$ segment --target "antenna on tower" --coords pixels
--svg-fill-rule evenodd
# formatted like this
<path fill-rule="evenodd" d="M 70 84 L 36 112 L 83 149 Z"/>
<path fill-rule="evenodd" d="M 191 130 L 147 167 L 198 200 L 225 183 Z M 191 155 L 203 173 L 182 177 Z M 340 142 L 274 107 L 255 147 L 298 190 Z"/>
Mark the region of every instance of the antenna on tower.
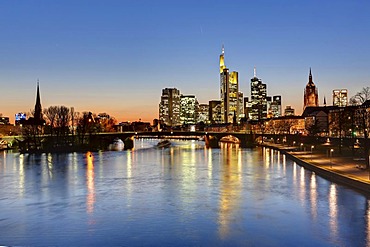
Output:
<path fill-rule="evenodd" d="M 222 54 L 224 54 L 224 44 L 222 44 Z"/>
<path fill-rule="evenodd" d="M 256 75 L 256 67 L 254 67 L 254 78 L 258 77 Z"/>

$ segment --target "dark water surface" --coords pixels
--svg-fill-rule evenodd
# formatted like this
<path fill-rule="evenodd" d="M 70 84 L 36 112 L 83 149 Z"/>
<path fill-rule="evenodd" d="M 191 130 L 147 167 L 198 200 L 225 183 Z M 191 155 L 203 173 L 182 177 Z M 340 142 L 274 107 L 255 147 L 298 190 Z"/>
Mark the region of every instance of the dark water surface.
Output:
<path fill-rule="evenodd" d="M 297 165 L 278 152 L 266 148 L 242 149 L 229 144 L 219 149 L 206 149 L 202 142 L 188 141 L 176 141 L 171 148 L 159 149 L 153 147 L 157 141 L 151 140 L 136 140 L 134 151 L 31 155 L 0 152 L 0 245 L 55 246 L 370 246 L 370 215 L 369 198 L 348 188 L 332 183 Z"/>

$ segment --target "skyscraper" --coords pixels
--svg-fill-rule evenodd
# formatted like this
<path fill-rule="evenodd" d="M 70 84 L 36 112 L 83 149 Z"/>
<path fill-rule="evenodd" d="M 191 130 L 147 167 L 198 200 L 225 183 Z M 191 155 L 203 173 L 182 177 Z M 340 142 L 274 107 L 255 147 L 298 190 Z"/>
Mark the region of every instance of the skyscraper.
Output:
<path fill-rule="evenodd" d="M 180 118 L 181 124 L 196 124 L 197 122 L 198 109 L 199 105 L 197 100 L 195 96 L 193 95 L 181 95 L 180 98 L 180 106 L 181 104 L 180 110 Z"/>
<path fill-rule="evenodd" d="M 308 106 L 319 106 L 318 97 L 318 89 L 315 85 L 312 79 L 312 76 L 311 69 L 310 67 L 309 78 L 309 82 L 308 82 L 304 91 L 304 109 Z"/>
<path fill-rule="evenodd" d="M 205 123 L 209 123 L 209 105 L 207 104 L 199 104 L 198 120 L 197 121 L 198 123 L 201 122 Z"/>
<path fill-rule="evenodd" d="M 161 91 L 163 92 L 162 93 L 161 100 L 159 104 L 159 120 L 163 122 L 165 124 L 169 126 L 176 126 L 181 124 L 180 117 L 180 92 L 178 89 L 174 88 L 166 88 Z"/>
<path fill-rule="evenodd" d="M 217 100 L 213 100 L 209 101 L 209 121 L 213 124 L 217 124 L 222 123 L 222 116 L 221 105 L 221 101 Z"/>
<path fill-rule="evenodd" d="M 222 52 L 220 56 L 220 95 L 221 103 L 222 119 L 223 123 L 232 123 L 234 115 L 239 113 L 239 93 L 238 72 L 233 71 L 229 74 L 229 69 L 225 66 L 224 57 L 224 47 L 222 47 Z M 237 116 L 237 120 L 240 118 Z"/>
<path fill-rule="evenodd" d="M 348 105 L 348 93 L 347 89 L 337 89 L 333 90 L 333 106 L 335 106 L 344 107 Z"/>
<path fill-rule="evenodd" d="M 257 120 L 266 119 L 267 117 L 267 88 L 266 84 L 263 83 L 261 79 L 257 78 L 256 73 L 256 69 L 254 69 L 254 76 L 251 80 L 251 115 L 250 113 L 251 120 Z"/>
<path fill-rule="evenodd" d="M 273 96 L 273 99 L 271 103 L 271 112 L 272 118 L 276 118 L 281 116 L 282 114 L 281 115 L 282 110 L 281 107 L 282 109 L 281 102 L 281 96 L 279 95 L 275 96 Z"/>

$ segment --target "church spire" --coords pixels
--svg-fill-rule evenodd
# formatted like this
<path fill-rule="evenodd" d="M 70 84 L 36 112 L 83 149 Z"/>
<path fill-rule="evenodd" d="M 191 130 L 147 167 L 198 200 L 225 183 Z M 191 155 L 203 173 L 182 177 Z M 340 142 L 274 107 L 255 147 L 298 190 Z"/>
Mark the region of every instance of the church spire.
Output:
<path fill-rule="evenodd" d="M 309 77 L 309 83 L 313 83 L 311 70 L 311 66 L 310 68 Z"/>
<path fill-rule="evenodd" d="M 36 102 L 35 107 L 34 118 L 36 121 L 40 121 L 42 118 L 42 110 L 40 97 L 39 86 L 39 78 L 37 81 L 37 87 Z"/>

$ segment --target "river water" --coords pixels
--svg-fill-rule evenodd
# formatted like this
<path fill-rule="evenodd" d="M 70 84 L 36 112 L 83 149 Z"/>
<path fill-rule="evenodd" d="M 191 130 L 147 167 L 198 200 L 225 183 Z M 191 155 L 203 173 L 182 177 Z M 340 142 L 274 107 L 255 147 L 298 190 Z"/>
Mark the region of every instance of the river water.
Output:
<path fill-rule="evenodd" d="M 29 155 L 9 152 L 0 152 L 0 245 L 45 246 L 370 246 L 370 199 L 362 194 L 324 179 L 301 167 L 278 152 L 267 148 L 242 149 L 234 144 L 225 144 L 219 149 L 205 149 L 204 143 L 196 141 L 174 141 L 170 148 L 159 149 L 154 147 L 158 140 L 137 139 L 133 151 L 114 151 L 83 153 Z"/>

